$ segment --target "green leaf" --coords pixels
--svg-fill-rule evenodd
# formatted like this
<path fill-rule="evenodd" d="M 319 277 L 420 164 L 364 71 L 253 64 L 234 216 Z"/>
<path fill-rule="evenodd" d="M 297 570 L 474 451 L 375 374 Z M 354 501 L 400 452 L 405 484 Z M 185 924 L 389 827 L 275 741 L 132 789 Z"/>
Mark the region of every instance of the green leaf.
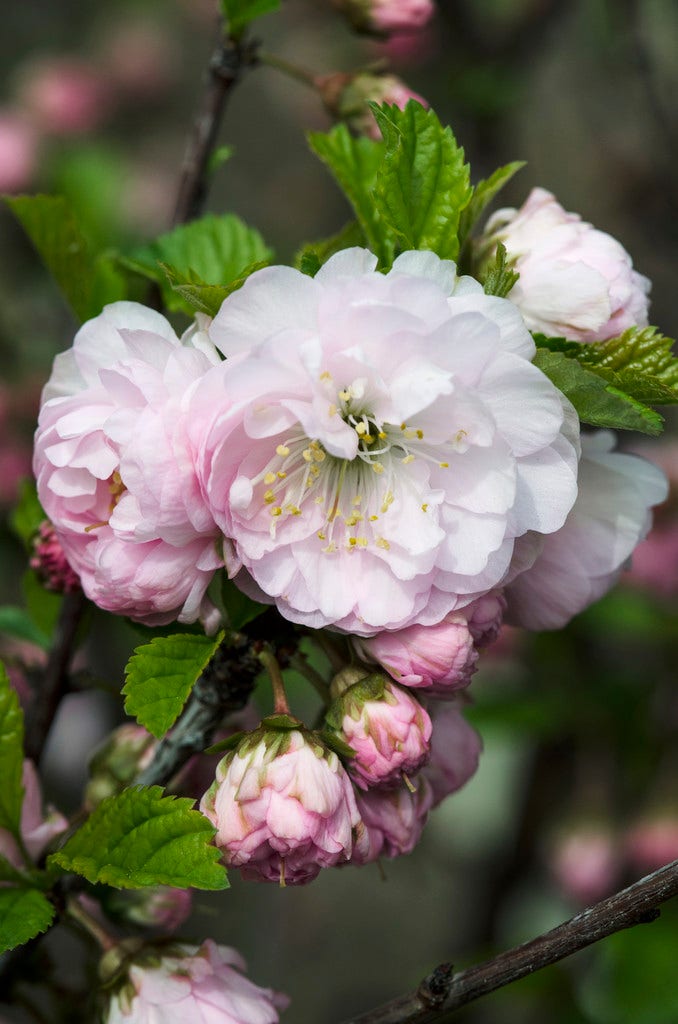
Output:
<path fill-rule="evenodd" d="M 336 234 L 325 240 L 309 243 L 298 252 L 295 258 L 295 266 L 309 276 L 314 276 L 320 268 L 334 254 L 344 249 L 357 246 L 364 247 L 366 243 L 366 238 L 359 224 L 355 221 L 351 221 Z"/>
<path fill-rule="evenodd" d="M 485 294 L 497 296 L 504 298 L 508 295 L 519 278 L 519 274 L 511 268 L 511 264 L 507 260 L 507 252 L 504 244 L 500 241 L 497 245 L 494 264 L 488 267 L 483 285 Z"/>
<path fill-rule="evenodd" d="M 113 267 L 110 257 L 93 255 L 72 208 L 63 196 L 36 195 L 6 198 L 7 203 L 23 227 L 78 318 L 83 321 L 98 314 L 105 304 L 125 297 L 125 282 Z"/>
<path fill-rule="evenodd" d="M 193 808 L 194 800 L 163 796 L 161 786 L 132 788 L 105 799 L 85 823 L 47 863 L 84 876 L 89 882 L 107 884 L 117 888 L 140 888 L 154 885 L 217 890 L 228 887 L 226 871 L 218 862 L 221 853 L 210 843 L 215 831 L 206 817 Z"/>
<path fill-rule="evenodd" d="M 430 249 L 442 258 L 455 260 L 459 252 L 458 234 L 461 215 L 472 196 L 469 167 L 464 161 L 464 151 L 458 145 L 450 128 L 442 126 L 435 113 L 410 100 L 404 111 L 395 106 L 370 104 L 385 142 L 386 153 L 378 174 L 377 191 L 380 212 L 397 235 L 402 249 Z"/>
<path fill-rule="evenodd" d="M 580 345 L 574 354 L 578 360 L 639 401 L 656 404 L 678 404 L 678 360 L 672 352 L 673 340 L 664 336 L 654 327 L 639 328 L 635 327 L 627 330 L 621 336 L 593 344 Z"/>
<path fill-rule="evenodd" d="M 47 930 L 51 924 L 55 915 L 54 907 L 42 893 L 33 889 L 11 888 L 1 888 L 0 893 L 0 954 L 19 946 Z"/>
<path fill-rule="evenodd" d="M 169 311 L 194 312 L 193 298 L 189 302 L 166 278 L 168 267 L 180 287 L 225 286 L 239 281 L 256 265 L 266 264 L 274 254 L 266 245 L 258 231 L 248 226 L 237 216 L 229 214 L 219 216 L 210 214 L 188 224 L 180 226 L 151 243 L 134 251 L 129 257 L 120 257 L 120 262 L 126 267 L 158 283 Z M 215 295 L 205 295 L 205 301 L 213 305 Z"/>
<path fill-rule="evenodd" d="M 250 598 L 244 593 L 230 580 L 224 576 L 221 592 L 221 598 L 231 629 L 239 630 L 267 610 L 269 606 L 257 602 Z"/>
<path fill-rule="evenodd" d="M 636 430 L 656 437 L 662 432 L 663 419 L 658 413 L 608 383 L 593 371 L 583 366 L 575 358 L 569 358 L 563 353 L 540 348 L 537 352 L 534 362 L 566 397 L 571 401 L 582 421 L 593 426 Z"/>
<path fill-rule="evenodd" d="M 26 610 L 15 606 L 0 606 L 0 632 L 28 642 L 48 651 L 51 643 L 49 636 L 37 627 Z"/>
<path fill-rule="evenodd" d="M 5 856 L 0 855 L 0 882 L 7 883 L 26 885 L 28 881 L 27 876 L 17 869 L 7 860 Z"/>
<path fill-rule="evenodd" d="M 170 729 L 180 714 L 195 683 L 223 640 L 223 632 L 212 638 L 197 634 L 181 633 L 153 639 L 150 643 L 136 649 L 126 667 L 126 682 L 122 691 L 126 697 L 124 710 L 159 739 Z"/>
<path fill-rule="evenodd" d="M 26 601 L 29 616 L 40 632 L 51 639 L 57 622 L 63 601 L 63 595 L 45 589 L 34 571 L 29 568 L 22 577 L 22 587 Z"/>
<path fill-rule="evenodd" d="M 459 237 L 462 246 L 472 231 L 475 224 L 498 193 L 518 171 L 525 166 L 525 161 L 515 161 L 499 168 L 487 179 L 480 181 L 473 189 L 471 200 L 462 212 L 460 220 Z"/>
<path fill-rule="evenodd" d="M 388 265 L 392 260 L 395 244 L 393 234 L 381 216 L 375 198 L 377 174 L 385 152 L 383 143 L 363 137 L 353 138 L 344 124 L 339 124 L 327 133 L 309 133 L 308 140 L 312 149 L 329 169 L 352 206 L 369 247 L 378 256 L 381 264 Z"/>
<path fill-rule="evenodd" d="M 267 261 L 261 261 L 248 266 L 242 275 L 227 285 L 215 285 L 207 284 L 194 273 L 183 274 L 172 267 L 164 263 L 159 264 L 173 290 L 184 300 L 191 312 L 202 312 L 214 318 L 224 300 L 232 293 L 240 288 L 251 274 L 267 265 Z"/>
<path fill-rule="evenodd" d="M 37 496 L 37 491 L 35 483 L 32 479 L 26 478 L 19 483 L 19 499 L 10 516 L 10 524 L 12 529 L 22 542 L 27 550 L 31 549 L 32 541 L 42 522 L 47 518 Z"/>
<path fill-rule="evenodd" d="M 23 738 L 24 734 L 23 715 L 16 692 L 11 686 L 4 665 L 0 663 L 0 828 L 6 828 L 15 836 L 19 834 L 23 796 L 22 774 L 23 770 Z"/>
<path fill-rule="evenodd" d="M 262 16 L 280 10 L 280 0 L 221 0 L 221 6 L 224 17 L 228 24 L 228 32 L 230 36 L 237 39 L 250 22 Z"/>

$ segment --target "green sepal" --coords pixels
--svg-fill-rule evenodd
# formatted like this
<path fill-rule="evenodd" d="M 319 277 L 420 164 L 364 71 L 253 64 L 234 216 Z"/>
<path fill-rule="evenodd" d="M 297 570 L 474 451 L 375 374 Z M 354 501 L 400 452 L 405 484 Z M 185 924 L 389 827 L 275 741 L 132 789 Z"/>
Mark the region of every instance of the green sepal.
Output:
<path fill-rule="evenodd" d="M 325 240 L 309 243 L 298 252 L 294 261 L 296 267 L 308 276 L 314 277 L 317 272 L 331 256 L 344 249 L 355 247 L 365 247 L 366 239 L 363 231 L 357 221 L 351 221 L 337 233 Z"/>
<path fill-rule="evenodd" d="M 164 273 L 171 287 L 185 303 L 185 311 L 192 313 L 204 313 L 211 317 L 216 315 L 225 299 L 234 292 L 240 289 L 251 274 L 269 265 L 268 259 L 251 263 L 241 275 L 226 285 L 208 284 L 204 281 L 194 272 L 190 271 L 182 273 L 174 267 L 162 262 L 158 264 Z"/>
<path fill-rule="evenodd" d="M 321 729 L 318 734 L 325 745 L 337 754 L 340 758 L 349 760 L 355 758 L 356 754 L 355 750 L 339 736 L 336 732 L 331 729 Z"/>
<path fill-rule="evenodd" d="M 5 828 L 17 838 L 20 834 L 20 826 L 24 792 L 22 780 L 23 770 L 23 749 L 24 727 L 23 715 L 17 694 L 11 685 L 4 664 L 0 664 L 0 828 Z"/>
<path fill-rule="evenodd" d="M 363 706 L 368 701 L 378 701 L 384 699 L 386 687 L 390 682 L 383 674 L 373 673 L 364 676 L 359 680 L 352 684 L 331 702 L 325 716 L 326 723 L 333 729 L 341 731 L 344 717 L 348 715 L 357 721 L 362 713 Z"/>
<path fill-rule="evenodd" d="M 289 714 L 283 713 L 275 713 L 262 719 L 261 726 L 267 729 L 279 730 L 279 731 L 302 730 L 305 728 L 303 722 Z"/>
<path fill-rule="evenodd" d="M 519 273 L 512 268 L 511 261 L 507 259 L 506 247 L 502 242 L 498 242 L 496 250 L 494 264 L 489 264 L 485 271 L 483 284 L 484 294 L 506 298 L 520 277 Z"/>
<path fill-rule="evenodd" d="M 48 930 L 55 916 L 55 908 L 42 892 L 28 888 L 0 888 L 0 954 L 24 944 L 32 939 Z"/>
<path fill-rule="evenodd" d="M 248 734 L 246 731 L 241 730 L 213 744 L 205 749 L 203 753 L 207 755 L 212 755 L 227 752 L 235 749 Z"/>

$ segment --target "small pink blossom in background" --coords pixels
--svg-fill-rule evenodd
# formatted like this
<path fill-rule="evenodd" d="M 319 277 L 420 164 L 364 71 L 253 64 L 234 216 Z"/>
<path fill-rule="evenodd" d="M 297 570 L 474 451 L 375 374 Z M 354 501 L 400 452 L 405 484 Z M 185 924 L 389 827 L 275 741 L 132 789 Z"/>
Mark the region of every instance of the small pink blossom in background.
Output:
<path fill-rule="evenodd" d="M 123 17 L 108 29 L 99 59 L 99 64 L 105 68 L 110 81 L 117 90 L 135 102 L 152 100 L 162 96 L 177 79 L 178 59 L 177 47 L 171 35 L 165 31 L 159 23 L 140 17 Z"/>
<path fill-rule="evenodd" d="M 42 794 L 38 775 L 32 761 L 25 759 L 23 766 L 22 782 L 24 789 L 24 798 L 22 808 L 20 827 L 22 839 L 28 853 L 33 860 L 37 861 L 51 841 L 68 827 L 68 820 L 56 810 L 49 808 L 43 812 Z M 7 829 L 0 829 L 0 853 L 17 869 L 25 865 L 15 839 Z"/>
<path fill-rule="evenodd" d="M 578 214 L 566 212 L 551 193 L 542 188 L 534 188 L 522 208 L 498 210 L 490 219 L 479 243 L 480 250 L 493 257 L 497 242 L 503 242 L 521 277 L 508 295 L 519 308 L 530 330 L 583 342 L 595 342 L 619 335 L 629 327 L 647 325 L 650 281 L 634 270 L 630 256 L 613 237 L 582 221 Z"/>
<path fill-rule="evenodd" d="M 434 800 L 432 788 L 426 777 L 420 774 L 412 781 L 414 792 L 404 784 L 394 790 L 372 789 L 365 792 L 356 791 L 357 806 L 365 828 L 364 840 L 356 845 L 350 863 L 361 865 L 375 861 L 382 857 L 391 859 L 412 852 L 419 840 Z"/>
<path fill-rule="evenodd" d="M 355 751 L 355 757 L 346 762 L 348 773 L 359 788 L 367 789 L 373 786 L 392 786 L 401 784 L 403 777 L 416 773 L 428 759 L 431 734 L 431 722 L 428 714 L 417 700 L 401 688 L 376 676 L 368 676 L 365 680 L 355 684 L 335 700 L 328 713 L 328 720 L 339 727 L 339 736 Z"/>
<path fill-rule="evenodd" d="M 290 1003 L 287 997 L 272 990 L 259 987 L 244 976 L 246 966 L 242 958 L 234 949 L 207 940 L 199 947 L 173 945 L 171 950 L 153 957 L 149 954 L 129 967 L 127 981 L 112 995 L 105 1019 L 105 1024 L 192 1024 L 278 1024 L 280 1011 Z"/>
<path fill-rule="evenodd" d="M 313 278 L 286 266 L 257 271 L 225 301 L 210 327 L 210 337 L 228 358 L 204 376 L 192 394 L 187 419 L 196 468 L 210 512 L 235 549 L 231 573 L 243 564 L 235 583 L 259 600 L 274 601 L 283 617 L 315 629 L 328 626 L 363 637 L 416 625 L 433 626 L 501 586 L 511 565 L 517 539 L 529 531 L 548 534 L 561 528 L 576 498 L 579 422 L 571 406 L 531 361 L 536 348 L 514 304 L 485 294 L 479 282 L 457 277 L 455 264 L 423 251 L 401 253 L 387 275 L 376 272 L 377 258 L 365 249 L 355 248 L 336 253 Z"/>
<path fill-rule="evenodd" d="M 576 827 L 560 837 L 552 848 L 549 859 L 551 872 L 556 882 L 565 895 L 577 903 L 587 905 L 598 901 L 613 892 L 619 880 L 621 872 L 621 855 L 616 837 L 606 827 L 593 825 Z"/>
<path fill-rule="evenodd" d="M 669 492 L 666 502 L 655 510 L 655 519 L 651 533 L 635 549 L 629 570 L 624 577 L 625 582 L 647 588 L 666 597 L 678 595 L 678 442 L 666 440 L 654 445 L 634 445 L 634 453 L 647 458 L 666 473 L 669 483 Z"/>
<path fill-rule="evenodd" d="M 77 575 L 68 564 L 62 548 L 51 523 L 45 521 L 40 526 L 38 534 L 34 540 L 33 545 L 34 552 L 29 561 L 30 566 L 36 573 L 46 589 L 61 593 L 69 593 L 80 589 L 80 582 Z"/>
<path fill-rule="evenodd" d="M 37 133 L 30 123 L 19 113 L 7 108 L 0 108 L 0 192 L 13 193 L 24 191 L 30 188 L 37 167 L 38 151 Z"/>
<path fill-rule="evenodd" d="M 476 772 L 483 743 L 478 733 L 464 719 L 459 705 L 447 701 L 443 702 L 432 700 L 428 705 L 433 727 L 431 742 L 430 758 L 422 773 L 431 787 L 433 801 L 431 806 L 437 806 L 448 796 L 460 789 Z"/>
<path fill-rule="evenodd" d="M 26 110 L 39 130 L 47 134 L 61 136 L 71 136 L 89 133 L 99 125 L 109 113 L 112 102 L 112 91 L 109 83 L 93 66 L 73 58 L 54 57 L 34 60 L 23 67 L 17 94 L 19 102 Z"/>
<path fill-rule="evenodd" d="M 214 784 L 201 800 L 200 808 L 217 829 L 215 840 L 227 865 L 241 868 L 244 878 L 290 884 L 304 884 L 317 876 L 321 869 L 350 859 L 355 833 L 360 824 L 352 786 L 336 754 L 323 748 L 313 735 L 296 730 L 276 731 L 264 727 L 249 736 L 223 758 L 218 767 Z"/>
<path fill-rule="evenodd" d="M 420 66 L 435 58 L 438 54 L 440 38 L 439 34 L 433 26 L 424 26 L 420 31 L 396 34 L 386 39 L 373 42 L 370 48 L 374 55 L 375 60 L 384 59 L 388 62 L 388 66 L 397 69 L 403 69 Z"/>
<path fill-rule="evenodd" d="M 624 852 L 633 869 L 643 873 L 651 872 L 678 859 L 678 812 L 668 811 L 661 814 L 657 814 L 638 821 L 624 835 Z"/>
<path fill-rule="evenodd" d="M 429 22 L 435 10 L 432 0 L 334 0 L 334 4 L 348 19 L 357 31 L 387 35 L 398 33 L 408 33 L 417 32 Z"/>
<path fill-rule="evenodd" d="M 579 473 L 579 495 L 563 528 L 541 541 L 541 550 L 531 568 L 519 574 L 506 590 L 508 622 L 533 630 L 561 628 L 573 617 L 605 594 L 615 583 L 639 541 L 647 535 L 652 521 L 651 507 L 661 503 L 667 495 L 667 483 L 663 473 L 644 459 L 613 450 L 615 438 L 608 430 L 582 436 L 582 455 Z"/>
<path fill-rule="evenodd" d="M 79 329 L 72 348 L 58 356 L 43 394 L 33 457 L 38 495 L 73 570 L 79 575 L 84 593 L 100 607 L 156 626 L 178 618 L 187 623 L 212 612 L 204 593 L 222 558 L 216 546 L 217 530 L 203 501 L 188 450 L 186 431 L 186 404 L 191 388 L 219 359 L 204 330 L 191 329 L 181 340 L 161 314 L 131 301 L 111 304 Z"/>

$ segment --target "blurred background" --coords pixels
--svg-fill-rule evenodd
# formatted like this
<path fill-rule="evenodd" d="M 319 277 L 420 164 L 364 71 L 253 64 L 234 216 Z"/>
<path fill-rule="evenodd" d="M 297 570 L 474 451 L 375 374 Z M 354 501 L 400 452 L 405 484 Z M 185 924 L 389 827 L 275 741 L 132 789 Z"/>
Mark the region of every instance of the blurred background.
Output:
<path fill-rule="evenodd" d="M 291 994 L 290 1024 L 333 1024 L 415 986 L 439 961 L 468 965 L 558 923 L 582 907 L 678 855 L 678 442 L 672 417 L 662 442 L 623 440 L 666 468 L 673 491 L 620 587 L 561 633 L 531 636 L 509 629 L 481 660 L 468 716 L 483 736 L 484 751 L 476 778 L 433 813 L 415 853 L 383 866 L 327 871 L 308 888 L 281 890 L 233 879 L 230 892 L 197 899 L 185 934 L 230 943 L 244 952 L 253 979 Z M 502 205 L 520 205 L 534 184 L 552 190 L 563 205 L 619 239 L 653 283 L 651 320 L 670 336 L 678 331 L 675 285 L 678 247 L 678 7 L 674 0 L 440 0 L 437 18 L 422 35 L 383 44 L 354 37 L 327 0 L 285 0 L 282 13 L 256 23 L 267 50 L 319 73 L 350 70 L 383 59 L 452 126 L 470 161 L 474 181 L 514 158 L 529 162 L 503 194 Z M 126 251 L 169 227 L 185 141 L 217 32 L 214 0 L 34 1 L 6 9 L 0 44 L 0 192 L 65 192 L 95 245 Z M 208 209 L 236 213 L 260 230 L 283 263 L 305 242 L 333 233 L 349 219 L 343 198 L 305 143 L 305 132 L 331 126 L 314 91 L 266 66 L 250 72 L 231 97 L 220 140 L 233 154 L 214 170 Z M 40 390 L 55 354 L 70 344 L 76 325 L 17 224 L 5 208 L 0 211 L 0 555 L 3 567 L 0 598 L 7 605 L 33 600 L 23 552 L 8 522 L 21 479 L 30 471 L 30 445 Z M 678 1019 L 675 953 L 678 942 L 678 906 L 667 905 L 658 923 L 628 932 L 454 1015 L 468 1024 L 672 1024 Z M 48 797 L 68 813 L 79 807 L 89 753 L 121 718 L 119 691 L 124 663 L 139 639 L 130 627 L 101 616 L 93 621 L 87 658 L 101 685 L 70 696 L 63 704 L 48 755 Z M 18 683 L 45 655 L 5 636 L 0 648 Z M 44 956 L 87 965 L 83 948 L 47 941 Z M 48 1020 L 74 1021 L 73 1010 L 50 1006 Z M 294 687 L 293 709 L 302 713 L 307 697 Z M 59 604 L 40 606 L 46 629 Z M 0 1005 L 8 1021 L 35 1019 Z M 80 968 L 63 981 L 66 991 L 77 984 Z"/>

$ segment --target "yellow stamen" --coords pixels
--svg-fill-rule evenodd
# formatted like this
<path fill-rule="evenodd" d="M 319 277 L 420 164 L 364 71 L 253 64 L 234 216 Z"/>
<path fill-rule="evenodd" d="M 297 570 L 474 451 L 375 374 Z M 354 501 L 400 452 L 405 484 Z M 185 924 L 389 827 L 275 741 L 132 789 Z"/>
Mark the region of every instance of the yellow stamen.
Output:
<path fill-rule="evenodd" d="M 276 481 L 276 474 L 272 472 L 268 472 L 264 478 L 264 483 L 268 485 Z"/>
<path fill-rule="evenodd" d="M 288 446 L 281 444 L 277 446 L 276 451 L 279 456 L 284 457 L 288 456 L 290 454 L 290 450 Z"/>

